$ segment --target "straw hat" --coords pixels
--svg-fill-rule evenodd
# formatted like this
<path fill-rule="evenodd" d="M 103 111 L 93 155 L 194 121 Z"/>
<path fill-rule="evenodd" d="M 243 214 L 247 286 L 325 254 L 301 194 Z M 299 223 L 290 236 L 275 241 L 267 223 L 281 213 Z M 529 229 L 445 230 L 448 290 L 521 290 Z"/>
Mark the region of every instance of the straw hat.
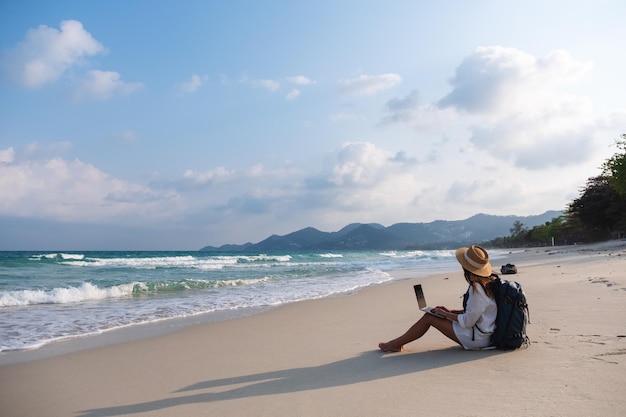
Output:
<path fill-rule="evenodd" d="M 493 271 L 490 263 L 488 254 L 485 249 L 477 245 L 472 245 L 468 248 L 464 247 L 457 249 L 456 254 L 456 258 L 463 268 L 478 276 L 489 277 Z"/>

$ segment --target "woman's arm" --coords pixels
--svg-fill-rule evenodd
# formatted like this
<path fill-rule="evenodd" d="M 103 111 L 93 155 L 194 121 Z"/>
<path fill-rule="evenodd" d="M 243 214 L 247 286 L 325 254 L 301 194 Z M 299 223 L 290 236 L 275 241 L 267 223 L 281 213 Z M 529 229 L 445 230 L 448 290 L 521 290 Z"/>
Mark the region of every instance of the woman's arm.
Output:
<path fill-rule="evenodd" d="M 446 307 L 440 306 L 433 308 L 432 312 L 441 316 L 451 321 L 458 321 L 459 310 L 448 310 Z"/>
<path fill-rule="evenodd" d="M 463 314 L 465 311 L 461 309 L 462 310 L 449 310 L 447 307 L 443 306 L 437 306 L 433 308 L 433 310 L 438 309 L 441 311 L 456 314 Z M 438 314 L 440 314 L 439 312 Z"/>

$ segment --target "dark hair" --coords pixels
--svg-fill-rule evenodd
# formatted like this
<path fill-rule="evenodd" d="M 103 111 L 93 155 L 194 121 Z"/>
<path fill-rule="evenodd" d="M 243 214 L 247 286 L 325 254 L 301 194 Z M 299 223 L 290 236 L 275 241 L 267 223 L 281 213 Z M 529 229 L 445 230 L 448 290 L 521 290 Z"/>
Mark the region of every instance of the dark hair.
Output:
<path fill-rule="evenodd" d="M 494 296 L 490 283 L 494 280 L 494 274 L 488 277 L 479 276 L 463 268 L 464 276 L 466 280 L 470 286 L 475 289 L 474 285 L 477 283 L 482 286 L 482 287 L 485 292 L 489 297 L 493 298 Z"/>

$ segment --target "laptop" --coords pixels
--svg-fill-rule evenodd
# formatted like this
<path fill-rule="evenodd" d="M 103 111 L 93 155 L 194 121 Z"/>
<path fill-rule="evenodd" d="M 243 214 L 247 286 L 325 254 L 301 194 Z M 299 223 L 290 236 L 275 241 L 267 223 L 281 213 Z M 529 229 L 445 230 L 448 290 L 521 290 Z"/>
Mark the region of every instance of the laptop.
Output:
<path fill-rule="evenodd" d="M 431 311 L 433 307 L 428 307 L 425 298 L 421 284 L 416 284 L 418 285 L 414 285 L 414 289 L 418 304 L 420 310 L 438 317 L 445 318 L 444 316 L 437 314 L 436 314 Z"/>

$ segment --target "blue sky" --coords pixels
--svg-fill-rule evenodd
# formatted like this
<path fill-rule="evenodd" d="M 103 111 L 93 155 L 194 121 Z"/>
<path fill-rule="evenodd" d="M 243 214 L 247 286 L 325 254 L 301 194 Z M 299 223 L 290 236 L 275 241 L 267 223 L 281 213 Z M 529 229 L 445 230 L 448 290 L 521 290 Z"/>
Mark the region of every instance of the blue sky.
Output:
<path fill-rule="evenodd" d="M 463 219 L 478 213 L 501 215 L 528 215 L 564 209 L 616 148 L 613 143 L 626 131 L 624 91 L 626 68 L 626 4 L 622 1 L 323 1 L 311 2 L 275 1 L 1 1 L 0 7 L 0 250 L 197 249 L 206 245 L 257 242 L 272 234 L 284 234 L 309 226 L 331 232 L 353 222 L 388 224 Z"/>

